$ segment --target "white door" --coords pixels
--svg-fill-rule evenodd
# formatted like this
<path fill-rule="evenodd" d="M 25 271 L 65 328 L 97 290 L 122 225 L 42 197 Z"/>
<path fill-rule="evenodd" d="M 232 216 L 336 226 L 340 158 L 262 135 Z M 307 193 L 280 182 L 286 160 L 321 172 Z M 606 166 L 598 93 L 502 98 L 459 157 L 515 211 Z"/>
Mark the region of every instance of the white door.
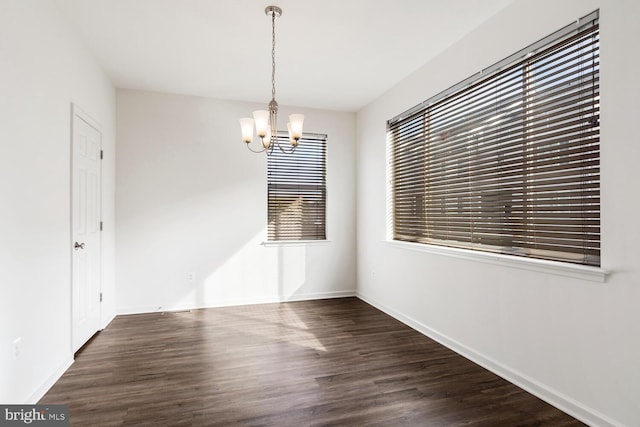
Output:
<path fill-rule="evenodd" d="M 101 159 L 101 134 L 97 127 L 92 124 L 92 120 L 74 106 L 73 110 L 72 131 L 72 278 L 72 343 L 74 353 L 100 329 L 101 307 Z"/>

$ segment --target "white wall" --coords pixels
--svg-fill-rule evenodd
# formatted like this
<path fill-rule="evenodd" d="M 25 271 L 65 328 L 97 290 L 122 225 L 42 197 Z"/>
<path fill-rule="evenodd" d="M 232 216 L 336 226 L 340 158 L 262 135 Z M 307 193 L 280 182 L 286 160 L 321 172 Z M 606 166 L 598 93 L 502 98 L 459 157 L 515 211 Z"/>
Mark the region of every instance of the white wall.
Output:
<path fill-rule="evenodd" d="M 107 323 L 114 314 L 113 282 L 114 248 L 115 91 L 111 83 L 71 32 L 50 1 L 3 0 L 0 4 L 0 324 L 0 403 L 34 403 L 72 361 L 71 336 L 70 146 L 71 102 L 75 103 L 101 124 L 107 157 L 103 166 L 103 218 L 107 227 L 103 237 L 104 292 L 103 323 Z M 17 360 L 12 360 L 12 340 L 22 337 L 22 352 Z"/>
<path fill-rule="evenodd" d="M 355 288 L 355 114 L 299 109 L 294 110 L 305 114 L 305 132 L 328 134 L 327 162 L 328 198 L 328 243 L 318 245 L 267 247 L 260 245 L 266 238 L 266 155 L 250 153 L 242 143 L 238 119 L 265 105 L 128 90 L 118 90 L 117 103 L 117 254 L 117 304 L 119 312 L 127 313 L 353 295 Z M 293 109 L 280 106 L 280 118 L 283 122 Z M 189 272 L 195 272 L 195 281 L 186 280 Z"/>
<path fill-rule="evenodd" d="M 640 178 L 637 120 L 640 115 L 640 88 L 634 82 L 640 62 L 635 42 L 640 39 L 640 1 L 594 0 L 536 1 L 522 0 L 516 2 L 462 39 L 360 112 L 357 117 L 358 261 L 358 292 L 363 298 L 593 425 L 640 426 L 640 256 L 638 216 L 640 201 L 635 196 Z M 612 271 L 605 284 L 410 250 L 385 242 L 385 122 L 392 117 L 599 7 L 601 11 L 601 75 L 602 251 L 603 267 Z"/>

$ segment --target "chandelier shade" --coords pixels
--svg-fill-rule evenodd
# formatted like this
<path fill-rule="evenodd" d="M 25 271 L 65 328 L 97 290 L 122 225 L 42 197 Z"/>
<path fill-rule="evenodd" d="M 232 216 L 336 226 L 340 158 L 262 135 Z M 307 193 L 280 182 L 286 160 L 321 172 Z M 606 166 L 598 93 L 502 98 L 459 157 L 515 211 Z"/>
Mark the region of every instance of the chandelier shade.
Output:
<path fill-rule="evenodd" d="M 249 143 L 251 142 L 253 138 L 254 124 L 254 119 L 248 118 L 241 118 L 240 121 L 242 136 L 244 142 Z"/>
<path fill-rule="evenodd" d="M 264 138 L 268 132 L 269 126 L 269 111 L 263 110 L 258 110 L 253 112 L 253 120 L 255 121 L 255 125 L 256 133 L 260 138 Z"/>

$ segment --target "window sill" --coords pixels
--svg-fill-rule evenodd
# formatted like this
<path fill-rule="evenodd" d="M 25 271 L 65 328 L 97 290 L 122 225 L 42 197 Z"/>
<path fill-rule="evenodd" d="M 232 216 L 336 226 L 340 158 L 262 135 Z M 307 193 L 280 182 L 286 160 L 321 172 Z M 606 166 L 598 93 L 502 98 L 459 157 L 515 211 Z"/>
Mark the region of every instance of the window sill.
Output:
<path fill-rule="evenodd" d="M 385 240 L 385 243 L 399 248 L 458 258 L 463 259 L 507 267 L 539 272 L 556 275 L 580 279 L 600 283 L 605 283 L 608 272 L 602 268 L 586 266 L 575 264 L 521 257 L 456 248 L 416 243 L 405 242 L 390 240 Z"/>
<path fill-rule="evenodd" d="M 265 247 L 271 247 L 294 246 L 319 246 L 331 244 L 331 240 L 284 240 L 282 241 L 264 241 L 260 244 Z"/>

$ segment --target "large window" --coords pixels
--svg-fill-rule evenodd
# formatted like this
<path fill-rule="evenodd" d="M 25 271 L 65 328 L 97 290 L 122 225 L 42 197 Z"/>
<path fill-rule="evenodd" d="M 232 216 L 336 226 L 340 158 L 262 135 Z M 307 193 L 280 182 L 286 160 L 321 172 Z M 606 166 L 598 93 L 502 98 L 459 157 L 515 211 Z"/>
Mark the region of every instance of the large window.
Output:
<path fill-rule="evenodd" d="M 303 134 L 296 151 L 291 154 L 286 154 L 275 148 L 268 158 L 268 241 L 275 241 L 326 240 L 326 135 Z M 281 135 L 283 146 L 288 145 L 287 136 Z"/>
<path fill-rule="evenodd" d="M 502 62 L 389 121 L 388 134 L 390 160 L 391 220 L 393 240 L 458 247 L 596 266 L 600 265 L 599 112 L 599 35 L 596 11 L 589 16 Z"/>

